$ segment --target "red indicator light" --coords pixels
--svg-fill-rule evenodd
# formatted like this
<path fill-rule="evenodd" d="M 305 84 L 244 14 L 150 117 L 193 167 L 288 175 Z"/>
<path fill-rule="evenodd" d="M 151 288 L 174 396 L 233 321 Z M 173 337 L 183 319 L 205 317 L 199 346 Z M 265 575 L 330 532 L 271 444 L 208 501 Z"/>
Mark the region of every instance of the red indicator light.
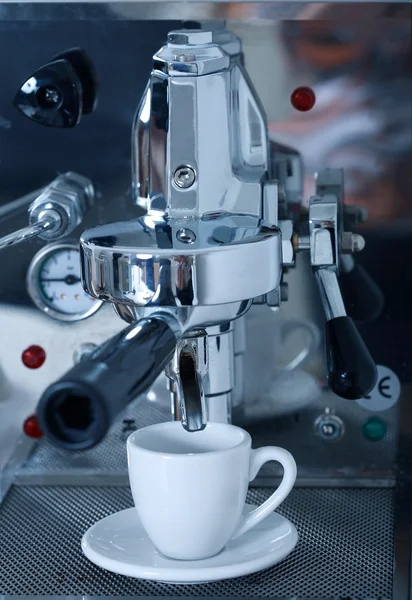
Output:
<path fill-rule="evenodd" d="M 22 361 L 24 365 L 28 368 L 32 369 L 36 369 L 42 366 L 46 359 L 46 354 L 43 348 L 37 345 L 30 345 L 22 354 Z"/>
<path fill-rule="evenodd" d="M 295 89 L 291 95 L 291 102 L 294 108 L 299 111 L 304 112 L 311 110 L 315 104 L 316 100 L 315 94 L 311 88 L 307 87 L 300 87 Z"/>
<path fill-rule="evenodd" d="M 23 428 L 24 432 L 29 438 L 37 439 L 42 438 L 43 434 L 40 429 L 36 415 L 32 415 L 24 421 Z"/>

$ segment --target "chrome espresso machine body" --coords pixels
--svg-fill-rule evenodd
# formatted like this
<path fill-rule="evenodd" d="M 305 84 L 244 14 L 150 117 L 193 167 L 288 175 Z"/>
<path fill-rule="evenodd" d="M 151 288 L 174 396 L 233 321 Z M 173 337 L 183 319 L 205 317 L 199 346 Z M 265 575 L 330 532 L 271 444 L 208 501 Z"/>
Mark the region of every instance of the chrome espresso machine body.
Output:
<path fill-rule="evenodd" d="M 336 598 L 409 598 L 411 511 L 407 399 L 410 364 L 400 340 L 396 355 L 381 350 L 388 342 L 378 337 L 379 323 L 402 313 L 405 336 L 412 326 L 403 307 L 393 308 L 373 255 L 382 230 L 359 202 L 345 202 L 345 156 L 308 169 L 299 147 L 274 134 L 263 104 L 241 42 L 253 38 L 261 25 L 208 19 L 145 22 L 139 9 L 98 6 L 97 18 L 88 20 L 90 7 L 76 7 L 64 21 L 63 37 L 69 47 L 83 38 L 82 48 L 54 48 L 43 63 L 26 62 L 9 102 L 13 120 L 0 121 L 8 135 L 15 119 L 22 132 L 29 129 L 55 151 L 69 133 L 67 151 L 47 182 L 31 176 L 31 192 L 25 186 L 1 205 L 0 260 L 6 275 L 0 313 L 8 355 L 2 362 L 1 406 L 21 405 L 4 430 L 4 450 L 0 445 L 0 534 L 6 547 L 4 575 L 0 573 L 0 593 L 58 595 Z M 192 433 L 205 428 L 207 421 L 232 422 L 250 430 L 255 444 L 282 444 L 294 454 L 298 465 L 298 485 L 283 509 L 296 523 L 302 539 L 298 548 L 288 561 L 262 574 L 222 583 L 177 587 L 103 575 L 80 554 L 78 532 L 94 518 L 130 504 L 124 440 L 137 427 L 172 418 Z M 27 528 L 34 510 L 40 517 L 33 530 L 45 540 L 40 543 L 27 539 L 21 547 L 24 578 L 14 578 L 14 541 L 22 527 Z M 250 492 L 251 500 L 264 498 L 280 477 L 276 466 L 263 468 Z M 116 171 L 116 155 L 125 151 L 125 143 L 116 137 L 127 129 L 120 117 L 124 103 L 129 113 L 127 142 L 132 149 Z M 13 260 L 27 267 L 24 297 L 14 285 Z M 19 20 L 33 44 L 39 31 L 51 21 Z M 12 9 L 0 30 L 3 39 L 12 40 L 17 31 Z M 111 68 L 98 35 L 102 28 L 114 44 Z M 129 63 L 127 53 L 138 31 L 144 51 Z M 77 141 L 87 140 L 93 159 L 76 158 Z M 139 69 L 141 101 L 127 80 L 132 69 Z M 49 544 L 64 537 L 63 552 L 57 558 L 49 556 Z M 297 355 L 288 362 L 290 337 Z M 320 87 L 315 100 L 322 105 L 325 95 Z M 25 435 L 16 435 L 25 415 Z M 87 26 L 94 30 L 87 47 Z M 300 328 L 306 337 L 292 338 Z M 62 18 L 56 6 L 49 13 Z"/>

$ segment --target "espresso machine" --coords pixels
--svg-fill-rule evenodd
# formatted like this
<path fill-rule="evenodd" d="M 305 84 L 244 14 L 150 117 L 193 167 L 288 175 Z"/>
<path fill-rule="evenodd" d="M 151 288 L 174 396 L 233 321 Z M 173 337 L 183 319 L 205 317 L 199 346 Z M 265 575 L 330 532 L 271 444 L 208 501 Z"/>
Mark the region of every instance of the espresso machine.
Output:
<path fill-rule="evenodd" d="M 300 148 L 274 133 L 248 63 L 247 41 L 259 39 L 259 22 L 231 21 L 230 5 L 203 11 L 169 6 L 160 18 L 156 11 L 162 5 L 132 5 L 26 6 L 24 18 L 9 4 L 0 34 L 8 45 L 24 33 L 31 44 L 43 31 L 51 52 L 37 63 L 26 55 L 17 77 L 11 77 L 3 126 L 6 148 L 17 122 L 17 135 L 33 135 L 28 143 L 33 160 L 25 182 L 5 182 L 6 194 L 1 206 L 0 255 L 4 289 L 0 297 L 5 342 L 0 407 L 23 404 L 24 433 L 14 434 L 15 422 L 5 412 L 3 440 L 7 440 L 0 465 L 0 519 L 4 566 L 0 572 L 0 592 L 6 598 L 16 595 L 277 598 L 409 598 L 411 531 L 410 459 L 409 360 L 395 325 L 398 314 L 405 335 L 412 330 L 407 298 L 394 302 L 381 272 L 400 264 L 390 237 L 359 202 L 347 202 L 347 167 L 332 160 L 313 168 Z M 210 422 L 235 423 L 249 430 L 255 444 L 281 444 L 292 452 L 298 465 L 297 487 L 279 511 L 295 521 L 301 540 L 294 554 L 282 564 L 254 576 L 191 587 L 135 580 L 104 572 L 86 562 L 78 547 L 82 530 L 96 518 L 132 504 L 127 481 L 125 438 L 137 427 L 173 419 L 194 435 Z M 300 119 L 324 101 L 325 95 L 307 80 L 288 94 Z M 249 491 L 249 502 L 264 500 L 280 479 L 277 466 L 265 466 Z M 295 340 L 299 356 L 286 364 L 286 330 L 298 316 L 311 340 L 302 355 L 302 339 Z M 254 17 L 270 20 L 299 19 L 301 7 L 283 16 L 275 12 L 280 5 L 242 5 Z M 389 33 L 405 20 L 403 12 L 386 24 Z M 390 330 L 378 324 L 393 325 L 397 351 L 391 352 Z M 48 180 L 37 165 L 51 160 Z M 63 29 L 61 41 L 52 30 L 55 22 Z M 386 247 L 381 269 L 376 248 Z M 130 78 L 140 79 L 132 94 Z"/>

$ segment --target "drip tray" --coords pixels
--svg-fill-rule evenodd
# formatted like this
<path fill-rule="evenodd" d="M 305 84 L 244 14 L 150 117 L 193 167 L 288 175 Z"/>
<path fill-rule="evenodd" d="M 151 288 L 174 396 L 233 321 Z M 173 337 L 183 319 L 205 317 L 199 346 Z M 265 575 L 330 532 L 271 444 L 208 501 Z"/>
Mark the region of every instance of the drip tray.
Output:
<path fill-rule="evenodd" d="M 0 595 L 29 595 L 171 597 L 282 598 L 346 598 L 392 600 L 393 572 L 393 489 L 335 489 L 295 488 L 278 511 L 296 524 L 300 539 L 295 551 L 281 563 L 263 572 L 242 578 L 208 584 L 175 586 L 139 580 L 113 574 L 94 566 L 81 552 L 80 541 L 83 534 L 96 520 L 132 505 L 129 487 L 104 486 L 98 487 L 76 486 L 15 486 L 10 490 L 0 507 Z M 248 502 L 259 504 L 269 496 L 272 490 L 268 488 L 255 488 L 249 491 Z"/>

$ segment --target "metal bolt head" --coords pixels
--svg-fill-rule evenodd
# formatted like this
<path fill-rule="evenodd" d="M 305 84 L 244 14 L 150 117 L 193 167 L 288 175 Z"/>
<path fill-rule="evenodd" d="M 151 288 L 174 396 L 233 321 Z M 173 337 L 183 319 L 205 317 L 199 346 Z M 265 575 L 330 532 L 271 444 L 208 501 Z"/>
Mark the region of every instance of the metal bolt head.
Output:
<path fill-rule="evenodd" d="M 173 179 L 176 186 L 182 189 L 186 189 L 191 187 L 195 183 L 196 175 L 194 169 L 190 166 L 186 165 L 182 165 L 177 168 L 174 173 Z"/>
<path fill-rule="evenodd" d="M 350 254 L 361 251 L 365 248 L 365 240 L 361 235 L 350 232 L 345 232 L 342 234 L 341 245 L 341 249 L 344 254 Z"/>
<path fill-rule="evenodd" d="M 355 252 L 359 252 L 363 250 L 365 246 L 365 240 L 362 235 L 357 234 L 353 234 L 352 237 L 352 241 L 353 251 Z"/>
<path fill-rule="evenodd" d="M 182 228 L 177 232 L 176 236 L 177 240 L 181 242 L 186 244 L 190 244 L 194 242 L 196 240 L 196 236 L 194 232 L 191 230 L 187 228 Z"/>

